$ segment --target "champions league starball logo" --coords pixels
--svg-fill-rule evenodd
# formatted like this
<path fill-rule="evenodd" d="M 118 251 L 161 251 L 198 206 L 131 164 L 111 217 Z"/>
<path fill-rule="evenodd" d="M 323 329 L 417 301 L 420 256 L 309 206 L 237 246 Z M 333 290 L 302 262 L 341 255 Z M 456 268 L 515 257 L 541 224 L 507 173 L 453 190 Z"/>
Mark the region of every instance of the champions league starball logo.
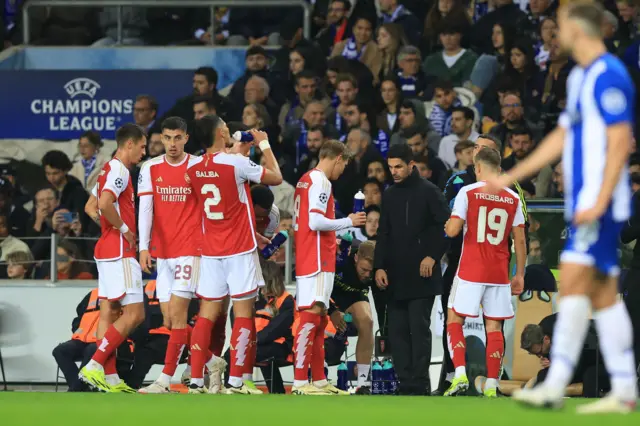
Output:
<path fill-rule="evenodd" d="M 68 98 L 66 99 L 35 99 L 31 102 L 30 109 L 33 115 L 48 115 L 49 131 L 115 131 L 122 119 L 121 115 L 132 115 L 134 99 L 100 99 L 101 85 L 97 82 L 89 78 L 81 77 L 69 81 L 62 87 Z"/>

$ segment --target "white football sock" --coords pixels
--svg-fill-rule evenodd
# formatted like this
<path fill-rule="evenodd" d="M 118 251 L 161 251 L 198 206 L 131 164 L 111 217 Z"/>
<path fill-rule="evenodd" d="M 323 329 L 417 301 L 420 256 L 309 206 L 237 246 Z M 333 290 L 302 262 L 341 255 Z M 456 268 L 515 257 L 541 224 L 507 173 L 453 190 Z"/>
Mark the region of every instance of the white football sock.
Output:
<path fill-rule="evenodd" d="M 242 378 L 238 377 L 229 377 L 228 381 L 230 386 L 237 388 L 239 388 L 243 386 Z"/>
<path fill-rule="evenodd" d="M 633 347 L 632 325 L 625 305 L 620 301 L 609 307 L 593 313 L 599 340 L 599 344 L 605 366 L 610 375 L 612 390 L 612 394 L 624 400 L 636 401 L 637 397 L 637 380 Z"/>
<path fill-rule="evenodd" d="M 87 363 L 86 368 L 89 370 L 100 370 L 104 371 L 104 367 L 100 364 L 94 360 L 92 359 Z"/>
<path fill-rule="evenodd" d="M 322 388 L 328 385 L 328 381 L 325 379 L 326 380 L 314 381 L 313 384 L 317 387 Z"/>
<path fill-rule="evenodd" d="M 248 374 L 246 373 L 242 375 L 242 380 L 245 381 L 253 381 L 253 374 Z"/>
<path fill-rule="evenodd" d="M 190 384 L 194 384 L 200 387 L 203 387 L 204 385 L 204 380 L 203 378 L 199 378 L 197 379 L 191 378 L 190 383 Z"/>
<path fill-rule="evenodd" d="M 367 380 L 369 374 L 370 366 L 369 364 L 358 364 L 357 367 L 358 377 L 357 382 L 357 387 L 366 386 Z"/>
<path fill-rule="evenodd" d="M 455 370 L 454 377 L 457 378 L 462 377 L 460 376 L 466 375 L 466 367 L 464 366 L 458 366 L 460 367 L 456 367 Z"/>
<path fill-rule="evenodd" d="M 498 380 L 494 378 L 487 378 L 485 383 L 484 390 L 491 389 L 496 389 L 498 386 Z"/>
<path fill-rule="evenodd" d="M 111 374 L 105 376 L 106 380 L 109 385 L 114 386 L 120 383 L 121 380 L 118 374 Z"/>
<path fill-rule="evenodd" d="M 582 350 L 589 323 L 590 299 L 585 295 L 566 295 L 559 300 L 558 315 L 554 329 L 551 347 L 551 361 L 549 372 L 544 383 L 550 390 L 560 395 L 564 395 L 565 389 L 571 380 Z"/>
<path fill-rule="evenodd" d="M 158 383 L 165 387 L 169 387 L 172 377 L 164 373 L 161 373 L 160 377 L 157 380 Z"/>
<path fill-rule="evenodd" d="M 308 384 L 309 383 L 308 381 L 298 380 L 294 380 L 293 386 L 299 388 Z"/>

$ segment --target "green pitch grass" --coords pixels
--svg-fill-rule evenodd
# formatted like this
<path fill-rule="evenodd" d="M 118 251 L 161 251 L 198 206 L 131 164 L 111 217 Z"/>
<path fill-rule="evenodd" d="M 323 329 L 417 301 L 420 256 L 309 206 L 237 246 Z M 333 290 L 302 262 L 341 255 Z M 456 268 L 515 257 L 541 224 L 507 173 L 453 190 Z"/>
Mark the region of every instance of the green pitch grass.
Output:
<path fill-rule="evenodd" d="M 640 425 L 640 412 L 629 415 L 576 416 L 575 407 L 586 400 L 568 400 L 564 410 L 557 412 L 540 411 L 522 408 L 507 398 L 493 400 L 471 397 L 446 398 L 438 397 L 402 397 L 370 396 L 330 397 L 270 396 L 184 395 L 145 395 L 78 393 L 34 393 L 0 392 L 0 425 L 5 426 L 77 426 L 126 426 L 130 425 L 143 426 L 235 426 L 289 426 L 335 426 L 370 425 L 407 426 L 416 425 L 443 426 L 482 425 L 499 426 L 503 425 L 514 426 L 534 425 L 538 426 L 565 425 L 593 426 Z"/>

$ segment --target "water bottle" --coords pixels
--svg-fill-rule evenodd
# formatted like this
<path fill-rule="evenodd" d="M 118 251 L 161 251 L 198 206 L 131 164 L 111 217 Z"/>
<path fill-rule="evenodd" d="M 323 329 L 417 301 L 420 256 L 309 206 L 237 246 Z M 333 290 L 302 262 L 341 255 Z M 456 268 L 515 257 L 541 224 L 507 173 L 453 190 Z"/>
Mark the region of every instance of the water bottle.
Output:
<path fill-rule="evenodd" d="M 252 134 L 246 131 L 237 131 L 232 135 L 233 139 L 234 139 L 240 142 L 245 143 L 253 142 L 254 138 L 253 138 Z"/>
<path fill-rule="evenodd" d="M 282 230 L 276 234 L 276 236 L 272 240 L 266 247 L 261 250 L 261 253 L 264 259 L 268 259 L 274 254 L 276 250 L 281 247 L 288 238 L 288 234 L 286 230 Z"/>
<path fill-rule="evenodd" d="M 363 212 L 365 207 L 364 208 L 365 200 L 365 196 L 361 190 L 355 194 L 354 199 L 353 209 L 353 213 L 356 213 Z"/>
<path fill-rule="evenodd" d="M 372 385 L 372 395 L 383 395 L 383 390 L 382 388 L 383 384 L 383 371 L 382 367 L 379 362 L 374 362 L 371 373 Z"/>
<path fill-rule="evenodd" d="M 397 391 L 398 387 L 397 377 L 396 376 L 394 367 L 391 361 L 387 360 L 384 364 L 385 379 L 387 380 L 387 394 L 391 395 L 395 395 Z"/>
<path fill-rule="evenodd" d="M 336 266 L 339 267 L 343 265 L 348 257 L 348 252 L 353 240 L 352 234 L 348 233 L 340 237 L 341 241 L 339 245 L 339 249 L 336 258 Z"/>
<path fill-rule="evenodd" d="M 347 390 L 348 386 L 348 369 L 346 363 L 343 362 L 338 366 L 337 371 L 337 387 L 342 390 Z"/>

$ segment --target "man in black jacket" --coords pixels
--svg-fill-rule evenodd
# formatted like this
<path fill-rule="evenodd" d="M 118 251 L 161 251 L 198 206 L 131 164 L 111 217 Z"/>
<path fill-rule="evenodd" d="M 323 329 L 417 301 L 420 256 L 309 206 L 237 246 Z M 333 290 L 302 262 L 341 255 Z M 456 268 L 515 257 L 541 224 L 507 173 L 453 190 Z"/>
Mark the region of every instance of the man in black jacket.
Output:
<path fill-rule="evenodd" d="M 430 391 L 429 372 L 431 345 L 430 318 L 435 296 L 442 293 L 442 281 L 440 261 L 446 249 L 447 243 L 442 229 L 451 212 L 441 192 L 436 186 L 420 177 L 417 170 L 413 170 L 412 151 L 406 144 L 392 146 L 388 153 L 388 163 L 395 183 L 384 192 L 382 200 L 382 213 L 378 232 L 374 263 L 376 283 L 379 288 L 384 289 L 389 293 L 388 312 L 391 349 L 400 383 L 400 393 L 407 395 L 423 395 Z"/>
<path fill-rule="evenodd" d="M 634 351 L 636 361 L 640 360 L 640 243 L 637 241 L 640 237 L 640 192 L 638 189 L 633 196 L 633 210 L 634 214 L 624 226 L 621 233 L 621 240 L 624 245 L 636 241 L 633 251 L 633 257 L 630 263 L 630 267 L 623 281 L 623 288 L 624 302 L 627 307 L 633 327 L 634 335 Z M 638 178 L 637 173 L 632 174 L 632 180 L 635 184 Z"/>

